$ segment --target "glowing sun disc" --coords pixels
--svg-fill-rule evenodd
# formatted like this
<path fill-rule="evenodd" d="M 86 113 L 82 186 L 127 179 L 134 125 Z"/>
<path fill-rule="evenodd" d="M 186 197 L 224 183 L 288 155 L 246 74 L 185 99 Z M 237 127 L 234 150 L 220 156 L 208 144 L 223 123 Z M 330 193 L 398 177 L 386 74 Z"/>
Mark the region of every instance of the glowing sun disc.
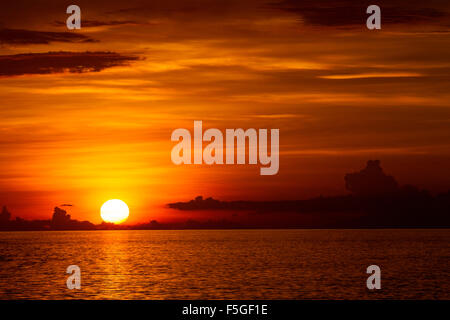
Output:
<path fill-rule="evenodd" d="M 128 218 L 129 214 L 129 209 L 126 203 L 121 200 L 117 199 L 107 200 L 102 206 L 101 209 L 101 216 L 104 221 L 117 224 L 124 222 Z"/>

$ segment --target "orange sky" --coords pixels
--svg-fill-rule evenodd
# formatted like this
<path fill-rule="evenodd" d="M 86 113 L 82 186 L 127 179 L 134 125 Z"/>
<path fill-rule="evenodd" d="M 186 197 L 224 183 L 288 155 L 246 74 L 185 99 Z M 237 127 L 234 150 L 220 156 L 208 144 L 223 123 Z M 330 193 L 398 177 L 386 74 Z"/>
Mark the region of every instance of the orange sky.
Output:
<path fill-rule="evenodd" d="M 0 14 L 0 165 L 0 204 L 7 205 L 13 215 L 28 218 L 49 218 L 53 207 L 62 203 L 74 204 L 70 211 L 75 219 L 100 222 L 99 208 L 104 201 L 113 198 L 123 199 L 130 207 L 130 223 L 181 218 L 182 214 L 163 209 L 165 202 L 188 200 L 200 194 L 221 199 L 298 199 L 321 194 L 344 193 L 343 174 L 362 168 L 368 159 L 380 159 L 385 171 L 397 177 L 401 184 L 410 183 L 436 191 L 450 189 L 450 36 L 449 5 L 444 1 L 427 1 L 426 8 L 418 1 L 396 1 L 382 2 L 382 30 L 372 32 L 365 27 L 365 5 L 349 1 L 142 1 L 123 1 L 77 1 L 82 13 L 82 30 L 68 31 L 65 25 L 67 2 L 56 5 L 51 1 L 16 1 L 3 5 Z M 170 160 L 171 132 L 177 128 L 193 129 L 193 120 L 202 120 L 204 128 L 280 128 L 280 170 L 277 176 L 259 176 L 259 166 L 175 166 Z"/>

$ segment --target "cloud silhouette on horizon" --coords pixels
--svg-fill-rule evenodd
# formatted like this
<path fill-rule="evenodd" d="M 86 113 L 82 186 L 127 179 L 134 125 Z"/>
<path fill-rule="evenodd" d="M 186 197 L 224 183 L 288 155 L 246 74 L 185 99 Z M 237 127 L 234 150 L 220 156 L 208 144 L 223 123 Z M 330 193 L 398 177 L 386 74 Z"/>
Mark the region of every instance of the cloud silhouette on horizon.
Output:
<path fill-rule="evenodd" d="M 139 57 L 122 55 L 114 52 L 68 52 L 62 51 L 61 52 L 31 53 L 0 56 L 0 76 L 15 76 L 29 74 L 50 74 L 66 72 L 77 73 L 94 72 L 98 72 L 107 68 L 125 65 L 132 61 L 138 60 Z"/>
<path fill-rule="evenodd" d="M 346 183 L 346 188 L 353 193 L 359 195 L 373 195 L 397 192 L 399 187 L 397 182 L 393 176 L 386 175 L 380 165 L 380 160 L 369 160 L 365 168 L 357 172 L 346 174 L 344 178 Z"/>

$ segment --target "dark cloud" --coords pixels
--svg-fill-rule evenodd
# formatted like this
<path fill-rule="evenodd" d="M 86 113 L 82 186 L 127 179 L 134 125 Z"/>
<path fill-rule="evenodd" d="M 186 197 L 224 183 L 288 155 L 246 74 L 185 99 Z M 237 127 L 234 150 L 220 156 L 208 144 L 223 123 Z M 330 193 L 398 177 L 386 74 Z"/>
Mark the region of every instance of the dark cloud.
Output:
<path fill-rule="evenodd" d="M 380 166 L 380 160 L 368 161 L 366 168 L 358 172 L 345 175 L 346 187 L 354 193 L 350 195 L 311 198 L 304 200 L 253 201 L 222 201 L 211 198 L 204 199 L 201 195 L 188 202 L 168 203 L 168 208 L 184 211 L 217 211 L 217 210 L 246 212 L 255 219 L 263 215 L 271 217 L 271 227 L 279 227 L 284 223 L 290 227 L 330 228 L 393 227 L 418 227 L 430 226 L 448 227 L 450 223 L 450 218 L 448 214 L 450 207 L 450 192 L 433 197 L 428 191 L 409 185 L 399 187 L 394 178 L 385 174 Z M 296 218 L 286 224 L 289 214 L 295 214 Z"/>
<path fill-rule="evenodd" d="M 297 14 L 308 24 L 321 26 L 342 27 L 357 25 L 364 26 L 367 18 L 366 10 L 369 5 L 374 4 L 370 1 L 330 0 L 323 1 L 305 0 L 284 0 L 274 6 L 286 11 L 292 12 Z M 446 3 L 446 1 L 431 1 L 424 4 L 423 2 L 411 1 L 407 3 L 396 1 L 379 1 L 376 3 L 381 9 L 382 24 L 405 23 L 441 23 L 448 27 L 450 17 Z"/>
<path fill-rule="evenodd" d="M 110 21 L 90 20 L 82 20 L 81 25 L 82 28 L 89 27 L 111 26 L 125 25 L 134 24 L 138 24 L 139 22 L 131 20 L 114 20 Z M 55 25 L 60 26 L 66 26 L 66 22 L 64 21 L 55 21 Z"/>
<path fill-rule="evenodd" d="M 387 193 L 392 193 L 398 191 L 398 184 L 394 177 L 385 174 L 380 165 L 380 160 L 369 160 L 365 168 L 358 172 L 350 173 L 345 175 L 346 188 L 350 191 L 359 195 L 375 195 Z"/>
<path fill-rule="evenodd" d="M 52 218 L 50 222 L 50 228 L 53 230 L 91 230 L 95 228 L 93 224 L 87 221 L 80 221 L 72 219 L 70 214 L 69 216 L 66 211 L 59 208 L 55 206 Z"/>
<path fill-rule="evenodd" d="M 80 42 L 84 43 L 89 42 L 95 42 L 97 41 L 84 35 L 76 33 L 62 32 L 36 31 L 21 29 L 0 29 L 0 44 L 48 44 L 52 42 L 69 42 L 76 43 Z"/>
<path fill-rule="evenodd" d="M 214 210 L 237 211 L 243 211 L 263 213 L 272 213 L 276 212 L 280 213 L 287 212 L 295 212 L 299 213 L 325 211 L 350 211 L 354 210 L 355 205 L 352 200 L 346 196 L 331 198 L 316 198 L 305 200 L 291 200 L 269 201 L 223 201 L 210 198 L 203 199 L 203 196 L 199 196 L 194 199 L 187 202 L 178 202 L 166 204 L 168 208 L 184 211 L 197 211 L 206 210 L 210 211 Z"/>
<path fill-rule="evenodd" d="M 137 57 L 127 56 L 112 52 L 49 52 L 47 53 L 34 53 L 11 55 L 6 55 L 0 56 L 0 76 L 12 76 L 28 74 L 47 74 L 65 72 L 81 73 L 86 72 L 97 72 L 107 68 L 123 65 L 138 59 Z"/>

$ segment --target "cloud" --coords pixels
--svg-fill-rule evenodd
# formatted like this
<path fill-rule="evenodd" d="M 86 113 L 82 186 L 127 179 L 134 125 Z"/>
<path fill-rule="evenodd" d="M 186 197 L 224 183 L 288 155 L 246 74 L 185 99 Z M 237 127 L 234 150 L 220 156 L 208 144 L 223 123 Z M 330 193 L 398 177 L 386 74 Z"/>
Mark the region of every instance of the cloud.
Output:
<path fill-rule="evenodd" d="M 356 79 L 379 78 L 394 78 L 415 77 L 419 77 L 423 76 L 423 75 L 419 73 L 407 72 L 388 72 L 384 73 L 380 72 L 381 73 L 370 73 L 348 74 L 336 74 L 332 75 L 318 76 L 319 78 L 326 79 L 339 80 Z"/>
<path fill-rule="evenodd" d="M 138 59 L 137 57 L 127 56 L 112 52 L 49 52 L 45 53 L 32 53 L 0 56 L 0 76 L 14 76 L 28 74 L 48 74 L 66 72 L 78 73 L 89 72 L 98 72 L 104 69 L 127 64 L 127 63 Z"/>
<path fill-rule="evenodd" d="M 48 44 L 52 42 L 58 42 L 83 43 L 96 42 L 98 41 L 84 35 L 76 33 L 62 32 L 36 31 L 21 29 L 0 29 L 0 44 Z"/>
<path fill-rule="evenodd" d="M 336 206 L 336 201 L 341 201 L 342 197 L 333 198 L 315 198 L 307 200 L 289 200 L 267 201 L 248 201 L 244 200 L 236 201 L 222 201 L 210 197 L 205 199 L 201 196 L 199 196 L 194 199 L 187 202 L 182 202 L 168 203 L 167 208 L 183 211 L 200 211 L 204 210 L 213 211 L 217 210 L 232 211 L 242 211 L 262 213 L 274 213 L 299 212 L 297 213 L 306 212 L 317 211 L 321 210 L 326 211 L 343 211 Z M 351 209 L 351 205 L 344 208 L 347 210 Z M 345 199 L 348 197 L 344 196 L 343 197 Z"/>
<path fill-rule="evenodd" d="M 139 22 L 131 20 L 114 20 L 110 21 L 92 20 L 82 20 L 81 26 L 84 28 L 86 27 L 90 27 L 111 26 L 126 25 L 135 24 L 139 24 Z M 60 26 L 66 26 L 66 22 L 64 21 L 55 21 L 55 25 Z"/>
<path fill-rule="evenodd" d="M 367 18 L 366 8 L 373 3 L 369 1 L 357 2 L 349 0 L 328 0 L 322 1 L 306 0 L 285 0 L 275 5 L 285 11 L 291 12 L 299 15 L 305 23 L 318 26 L 339 27 L 345 27 L 357 25 L 364 26 Z M 437 1 L 427 2 L 426 7 L 423 3 L 418 1 L 411 1 L 406 4 L 404 2 L 394 1 L 385 2 L 381 1 L 377 2 L 382 11 L 382 24 L 389 24 L 414 23 L 437 23 L 441 22 L 448 27 L 450 15 L 447 11 L 443 10 L 445 6 L 445 1 Z"/>
<path fill-rule="evenodd" d="M 380 165 L 380 160 L 369 160 L 365 168 L 358 172 L 350 173 L 345 175 L 346 188 L 355 194 L 360 195 L 374 195 L 388 193 L 392 193 L 398 191 L 398 184 L 394 177 L 385 174 Z"/>

